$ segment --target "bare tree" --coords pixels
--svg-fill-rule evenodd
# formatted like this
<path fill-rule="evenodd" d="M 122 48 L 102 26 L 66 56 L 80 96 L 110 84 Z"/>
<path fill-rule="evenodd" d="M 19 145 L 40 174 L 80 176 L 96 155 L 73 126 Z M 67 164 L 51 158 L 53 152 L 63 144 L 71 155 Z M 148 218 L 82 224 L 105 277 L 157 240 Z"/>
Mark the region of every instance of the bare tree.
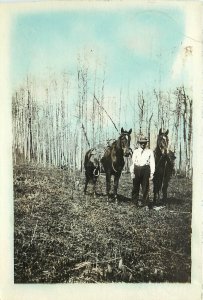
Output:
<path fill-rule="evenodd" d="M 144 114 L 145 104 L 145 100 L 143 95 L 143 91 L 142 91 L 138 93 L 138 101 L 139 117 L 139 126 L 140 132 L 139 131 L 140 135 L 143 131 L 143 127 L 142 129 L 143 124 Z"/>

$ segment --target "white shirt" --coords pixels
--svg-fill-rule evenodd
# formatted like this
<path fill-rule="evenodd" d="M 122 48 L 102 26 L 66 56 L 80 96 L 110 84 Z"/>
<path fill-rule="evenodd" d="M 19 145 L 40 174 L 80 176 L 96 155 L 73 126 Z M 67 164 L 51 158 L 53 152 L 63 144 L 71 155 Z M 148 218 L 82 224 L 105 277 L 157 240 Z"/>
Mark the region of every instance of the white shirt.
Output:
<path fill-rule="evenodd" d="M 155 165 L 154 154 L 152 150 L 150 149 L 145 148 L 144 151 L 141 147 L 139 148 L 134 150 L 132 157 L 132 165 L 130 166 L 130 170 L 131 174 L 134 174 L 134 165 L 140 166 L 149 165 L 150 167 L 150 171 L 151 175 L 153 175 L 155 170 Z"/>

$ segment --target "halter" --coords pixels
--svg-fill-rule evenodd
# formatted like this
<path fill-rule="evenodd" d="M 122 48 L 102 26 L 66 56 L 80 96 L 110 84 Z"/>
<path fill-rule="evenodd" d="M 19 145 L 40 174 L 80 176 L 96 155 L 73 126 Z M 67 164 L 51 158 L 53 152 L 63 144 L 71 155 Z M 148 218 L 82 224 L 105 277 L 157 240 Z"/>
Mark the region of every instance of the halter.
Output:
<path fill-rule="evenodd" d="M 167 135 L 163 133 L 159 133 L 159 135 L 157 141 L 157 146 L 161 152 L 162 154 L 161 146 L 163 146 L 163 149 L 168 149 L 168 144 L 169 142 L 168 137 Z"/>
<path fill-rule="evenodd" d="M 129 142 L 130 136 L 128 132 L 125 132 L 121 133 L 121 134 L 118 139 L 119 141 L 120 139 L 120 145 L 122 149 L 121 141 L 123 137 L 126 137 L 128 143 Z"/>

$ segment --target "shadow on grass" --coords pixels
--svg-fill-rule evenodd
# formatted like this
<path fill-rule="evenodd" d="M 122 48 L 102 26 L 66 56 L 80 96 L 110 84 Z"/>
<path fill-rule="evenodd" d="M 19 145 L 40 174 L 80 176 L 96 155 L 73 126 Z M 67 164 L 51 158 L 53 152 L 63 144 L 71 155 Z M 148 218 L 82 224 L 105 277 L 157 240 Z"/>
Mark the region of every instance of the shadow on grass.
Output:
<path fill-rule="evenodd" d="M 184 201 L 182 200 L 184 199 L 180 198 L 171 197 L 166 200 L 166 204 L 171 205 L 173 204 L 178 205 L 182 205 Z"/>
<path fill-rule="evenodd" d="M 123 195 L 118 195 L 118 201 L 121 202 L 126 202 L 124 203 L 129 202 L 133 202 L 132 199 Z"/>

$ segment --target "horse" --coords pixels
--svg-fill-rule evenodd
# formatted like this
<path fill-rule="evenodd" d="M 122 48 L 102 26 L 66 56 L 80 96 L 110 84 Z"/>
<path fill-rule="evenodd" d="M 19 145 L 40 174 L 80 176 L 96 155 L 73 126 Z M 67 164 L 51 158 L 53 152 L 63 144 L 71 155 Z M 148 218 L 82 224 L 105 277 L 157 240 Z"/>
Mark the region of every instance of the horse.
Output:
<path fill-rule="evenodd" d="M 125 164 L 124 157 L 128 157 L 132 152 L 130 145 L 132 128 L 128 131 L 124 130 L 122 126 L 120 135 L 117 140 L 116 140 L 108 146 L 104 153 L 103 157 L 101 159 L 101 163 L 103 167 L 103 169 L 106 174 L 106 186 L 107 202 L 108 202 L 110 197 L 111 181 L 111 177 L 113 174 L 114 178 L 114 183 L 113 196 L 117 203 L 117 193 L 119 181 L 124 165 Z"/>
<path fill-rule="evenodd" d="M 169 131 L 167 129 L 166 132 L 162 132 L 161 128 L 157 137 L 157 144 L 154 152 L 155 160 L 155 171 L 153 181 L 153 191 L 154 195 L 153 202 L 155 206 L 157 202 L 157 197 L 159 202 L 160 198 L 160 193 L 162 190 L 163 198 L 163 203 L 165 203 L 167 199 L 167 191 L 169 182 L 174 172 L 175 159 L 176 159 L 174 152 L 168 150 L 169 139 L 168 136 Z"/>
<path fill-rule="evenodd" d="M 84 165 L 85 171 L 85 181 L 84 194 L 86 194 L 87 190 L 87 186 L 89 182 L 91 182 L 93 183 L 93 187 L 94 197 L 96 194 L 96 183 L 98 178 L 100 174 L 100 163 L 98 158 L 96 156 L 95 158 L 94 148 L 88 150 L 85 155 Z"/>

